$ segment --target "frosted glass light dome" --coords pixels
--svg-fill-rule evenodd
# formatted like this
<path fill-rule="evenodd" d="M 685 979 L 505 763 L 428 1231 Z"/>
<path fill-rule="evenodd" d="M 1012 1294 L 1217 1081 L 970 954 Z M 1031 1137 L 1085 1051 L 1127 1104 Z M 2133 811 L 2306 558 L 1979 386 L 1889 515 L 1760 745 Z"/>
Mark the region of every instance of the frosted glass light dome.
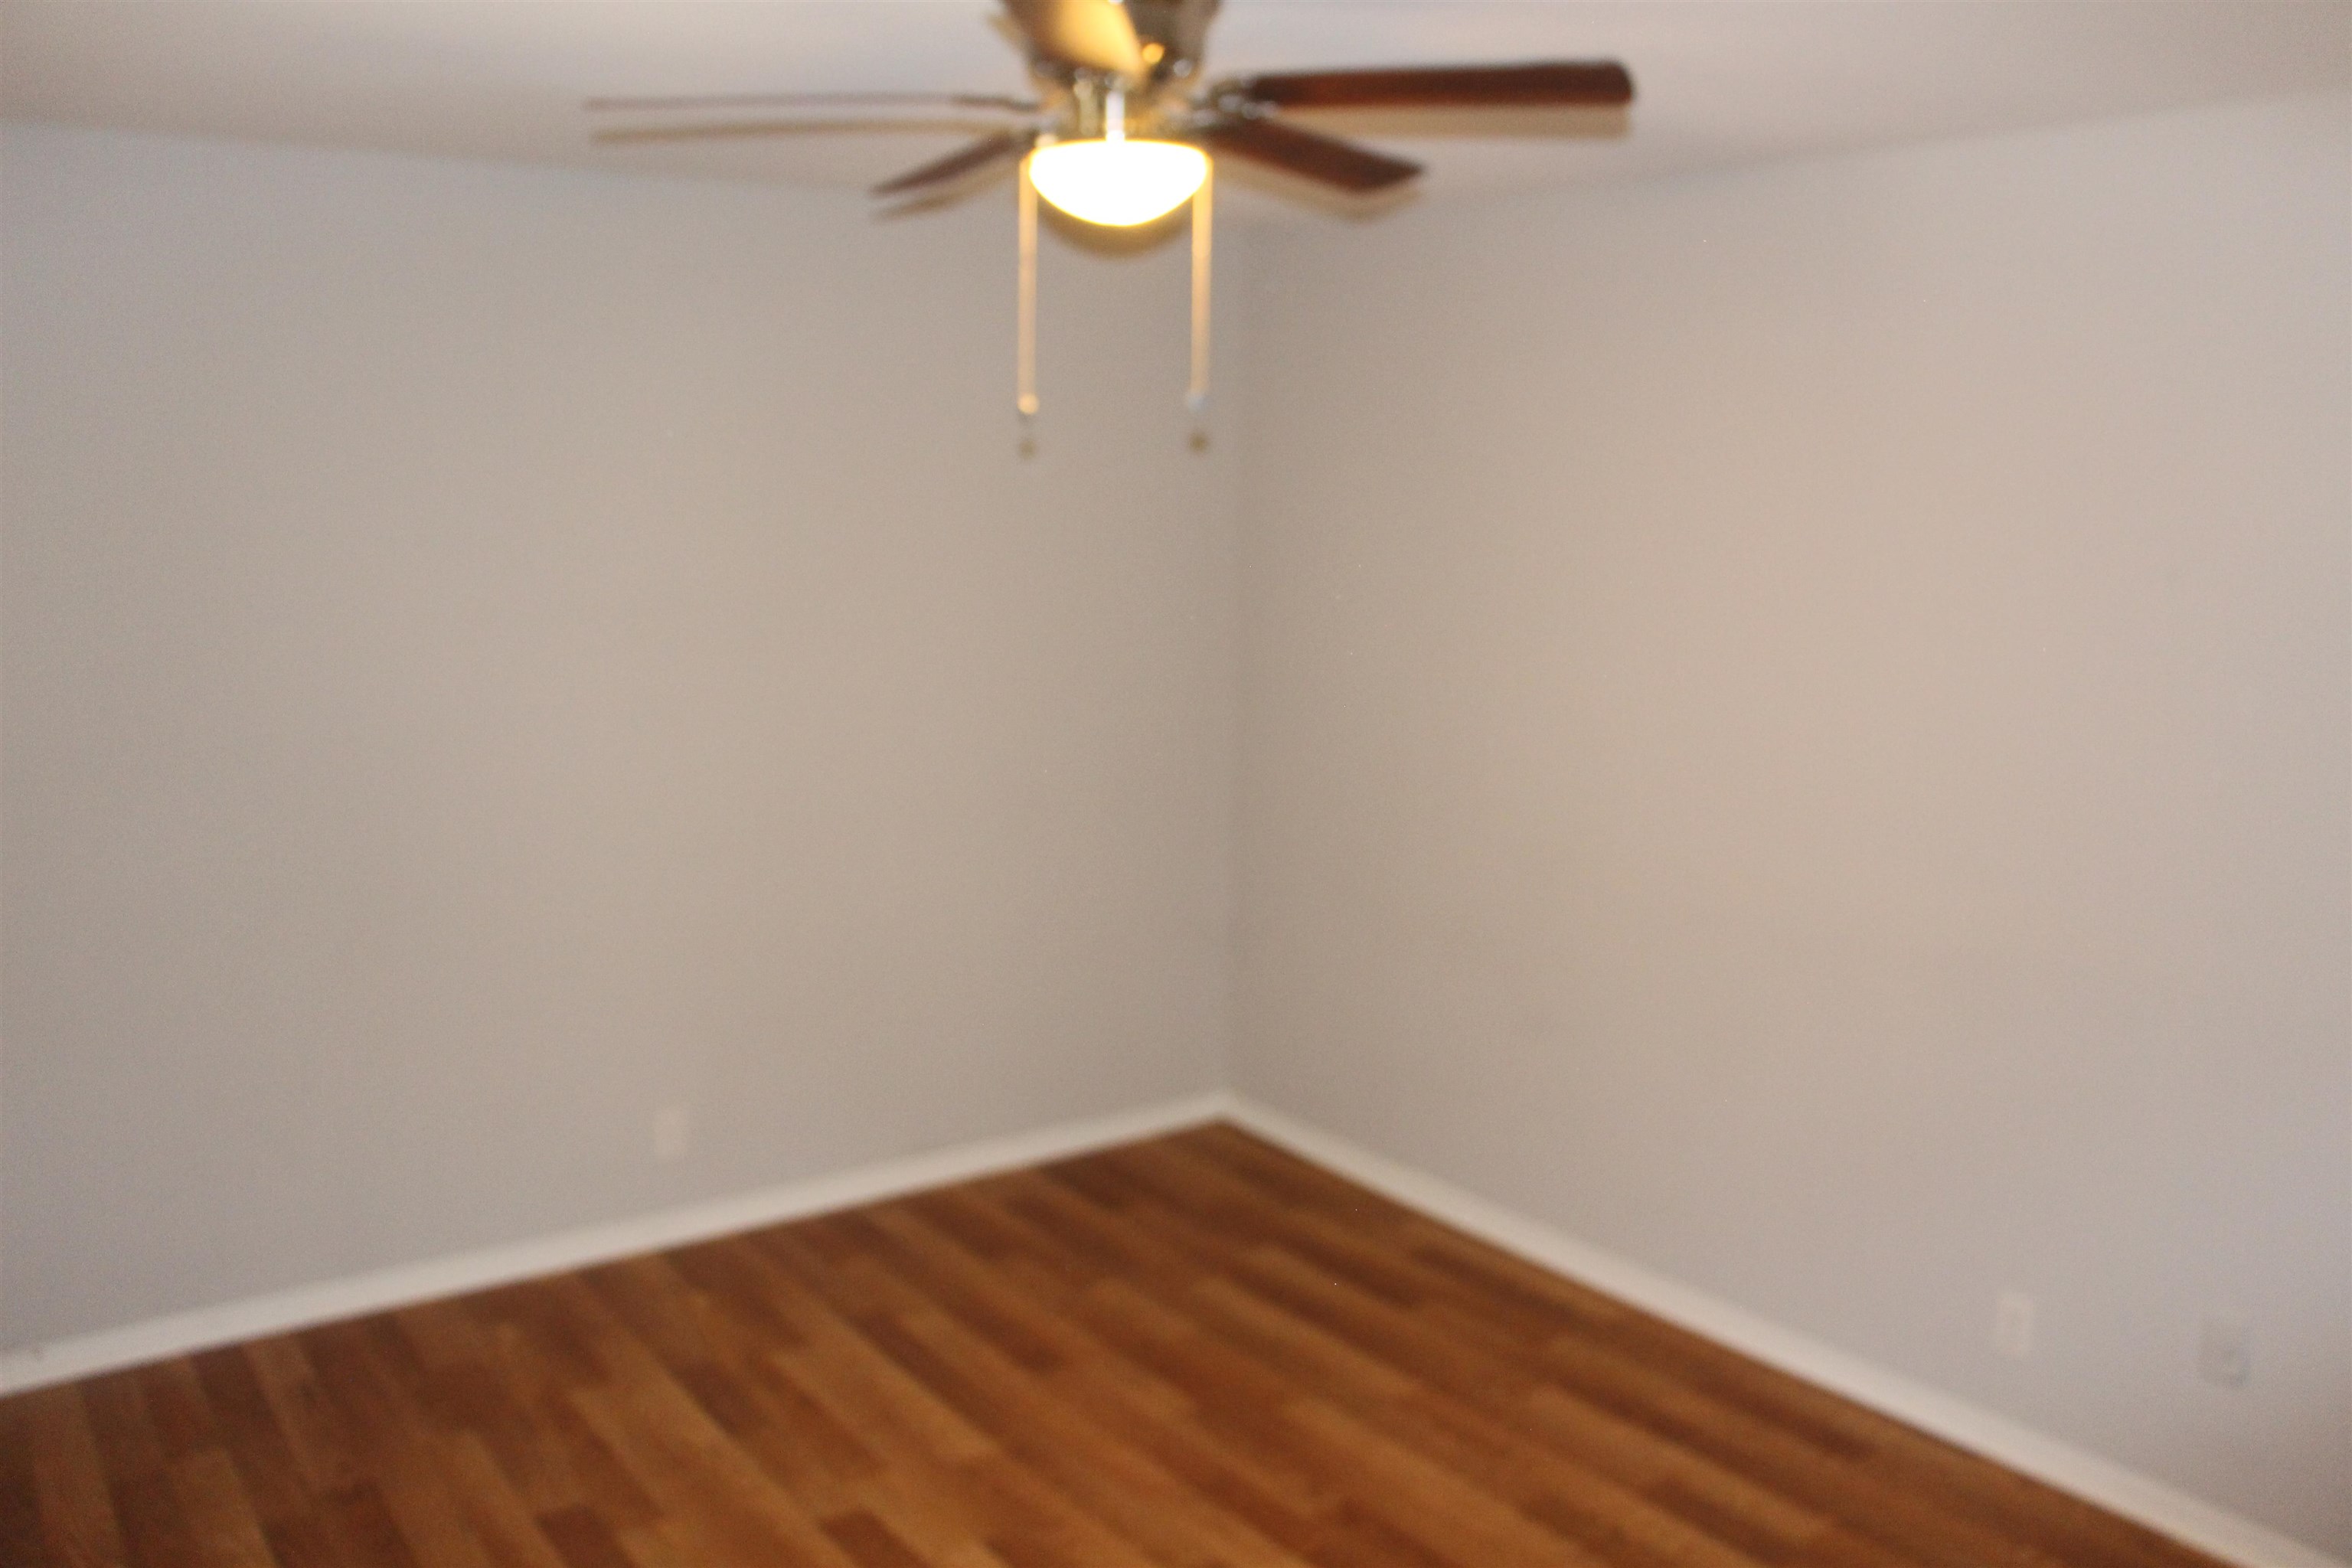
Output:
<path fill-rule="evenodd" d="M 1129 226 L 1157 219 L 1192 195 L 1207 177 L 1208 157 L 1194 147 L 1160 141 L 1122 139 L 1060 142 L 1039 147 L 1029 158 L 1029 177 L 1039 194 L 1059 209 L 1084 221 L 1110 226 Z"/>

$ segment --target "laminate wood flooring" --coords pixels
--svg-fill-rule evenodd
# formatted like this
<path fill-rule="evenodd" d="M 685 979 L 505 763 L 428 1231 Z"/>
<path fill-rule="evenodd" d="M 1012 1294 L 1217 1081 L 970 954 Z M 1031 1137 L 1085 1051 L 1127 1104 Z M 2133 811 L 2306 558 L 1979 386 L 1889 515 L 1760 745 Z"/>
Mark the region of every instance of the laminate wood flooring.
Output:
<path fill-rule="evenodd" d="M 0 1564 L 40 1568 L 2212 1568 L 2212 1560 L 1475 1241 L 1226 1126 L 1212 1126 L 1042 1167 L 599 1268 L 184 1357 L 0 1401 Z"/>

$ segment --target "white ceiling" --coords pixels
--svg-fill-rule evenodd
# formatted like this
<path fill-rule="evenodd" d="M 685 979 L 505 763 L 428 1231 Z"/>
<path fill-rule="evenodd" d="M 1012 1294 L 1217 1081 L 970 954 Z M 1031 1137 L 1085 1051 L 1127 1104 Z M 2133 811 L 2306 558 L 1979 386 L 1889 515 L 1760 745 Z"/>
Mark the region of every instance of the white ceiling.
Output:
<path fill-rule="evenodd" d="M 0 0 L 0 115 L 15 119 L 623 170 L 861 186 L 955 146 L 953 130 L 623 147 L 593 144 L 580 101 L 590 95 L 856 89 L 1019 91 L 1025 86 L 1018 57 L 989 24 L 991 0 Z M 1625 60 L 1639 86 L 1630 121 L 1612 134 L 1570 118 L 1555 134 L 1488 139 L 1378 134 L 1378 144 L 1429 164 L 1428 196 L 1655 175 L 1875 145 L 2019 129 L 2251 97 L 2352 89 L 2352 0 L 1229 0 L 1212 35 L 1211 76 L 1268 68 L 1603 57 Z M 1244 216 L 1279 205 L 1244 197 Z"/>

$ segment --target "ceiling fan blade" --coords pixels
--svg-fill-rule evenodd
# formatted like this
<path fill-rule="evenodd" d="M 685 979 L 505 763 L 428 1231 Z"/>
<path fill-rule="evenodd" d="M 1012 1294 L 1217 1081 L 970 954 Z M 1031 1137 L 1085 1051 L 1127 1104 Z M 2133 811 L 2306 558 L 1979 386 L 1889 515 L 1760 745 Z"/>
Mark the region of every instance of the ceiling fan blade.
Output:
<path fill-rule="evenodd" d="M 597 97 L 584 100 L 583 107 L 588 112 L 675 112 L 723 109 L 790 108 L 839 109 L 871 105 L 880 107 L 936 107 L 1033 112 L 1041 106 L 1034 101 L 1003 95 L 924 92 L 808 92 L 804 93 L 746 93 L 656 97 Z"/>
<path fill-rule="evenodd" d="M 1615 107 L 1631 103 L 1634 91 L 1629 72 L 1614 61 L 1561 61 L 1494 66 L 1449 67 L 1265 74 L 1219 84 L 1211 96 L 1218 102 L 1238 101 L 1283 109 L 1360 108 Z"/>
<path fill-rule="evenodd" d="M 1191 133 L 1190 139 L 1203 142 L 1215 153 L 1234 155 L 1348 191 L 1366 194 L 1396 185 L 1421 174 L 1421 166 L 1346 142 L 1266 119 L 1233 117 L 1213 121 Z"/>
<path fill-rule="evenodd" d="M 873 187 L 870 194 L 876 196 L 894 196 L 951 184 L 997 163 L 1016 160 L 1027 153 L 1037 137 L 1033 130 L 1001 132 L 979 139 L 949 154 Z"/>
<path fill-rule="evenodd" d="M 1209 26 L 1218 11 L 1220 0 L 1125 0 L 1125 8 L 1137 34 L 1147 46 L 1156 44 L 1160 47 L 1160 58 L 1148 61 L 1160 74 L 1166 74 L 1169 65 L 1177 62 L 1195 62 L 1203 57 Z"/>
<path fill-rule="evenodd" d="M 592 132 L 592 140 L 600 144 L 617 145 L 784 137 L 832 133 L 964 133 L 985 129 L 986 122 L 942 115 L 928 117 L 814 117 L 772 120 L 705 121 L 673 125 L 602 128 Z"/>
<path fill-rule="evenodd" d="M 1040 63 L 1087 68 L 1137 79 L 1146 73 L 1147 66 L 1136 28 L 1123 6 L 1113 0 L 1003 0 L 1005 10 L 1029 43 L 1034 58 Z"/>

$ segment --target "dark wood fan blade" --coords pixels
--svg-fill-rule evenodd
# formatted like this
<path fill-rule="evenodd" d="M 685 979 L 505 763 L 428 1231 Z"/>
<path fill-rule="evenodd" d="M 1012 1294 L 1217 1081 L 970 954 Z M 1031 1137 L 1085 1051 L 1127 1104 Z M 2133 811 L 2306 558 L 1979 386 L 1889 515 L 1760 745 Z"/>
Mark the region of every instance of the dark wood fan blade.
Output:
<path fill-rule="evenodd" d="M 1036 139 L 1034 131 L 1002 132 L 977 140 L 953 153 L 873 187 L 871 195 L 878 197 L 898 195 L 929 188 L 949 184 L 999 162 L 1016 160 L 1026 153 Z"/>
<path fill-rule="evenodd" d="M 1345 142 L 1268 120 L 1235 117 L 1213 121 L 1192 133 L 1188 139 L 1199 141 L 1218 153 L 1238 156 L 1350 192 L 1366 193 L 1388 188 L 1418 175 L 1422 166 Z"/>
<path fill-rule="evenodd" d="M 745 93 L 660 97 L 602 97 L 586 100 L 583 107 L 589 112 L 678 112 L 703 110 L 775 108 L 841 109 L 870 105 L 879 107 L 936 107 L 1033 112 L 1040 107 L 1036 102 L 1003 95 L 915 92 L 808 92 L 804 93 Z"/>
<path fill-rule="evenodd" d="M 1134 25 L 1122 6 L 1112 0 L 1003 0 L 1006 12 L 1029 42 L 1034 58 L 1041 62 L 1114 73 L 1129 79 L 1140 79 L 1148 69 Z"/>
<path fill-rule="evenodd" d="M 1212 98 L 1286 109 L 1356 108 L 1617 107 L 1632 102 L 1633 82 L 1623 66 L 1609 60 L 1486 66 L 1265 74 L 1220 84 Z"/>
<path fill-rule="evenodd" d="M 1157 74 L 1165 75 L 1175 63 L 1197 61 L 1203 56 L 1208 28 L 1219 7 L 1220 0 L 1125 0 L 1125 8 L 1137 33 L 1146 45 L 1159 45 L 1160 57 L 1148 61 Z"/>

